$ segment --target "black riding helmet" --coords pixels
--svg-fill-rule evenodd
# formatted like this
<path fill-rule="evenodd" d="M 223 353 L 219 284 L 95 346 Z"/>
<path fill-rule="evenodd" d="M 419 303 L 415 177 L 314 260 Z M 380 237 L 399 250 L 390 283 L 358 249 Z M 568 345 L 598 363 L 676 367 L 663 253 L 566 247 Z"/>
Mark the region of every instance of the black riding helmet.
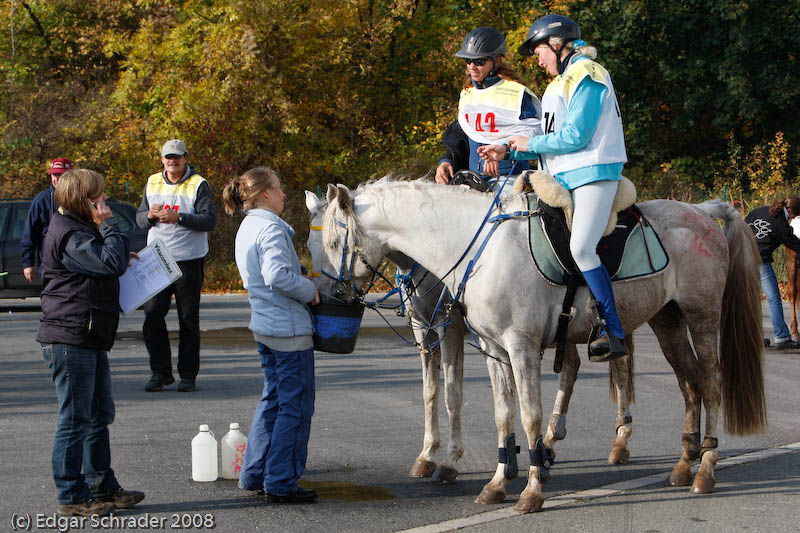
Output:
<path fill-rule="evenodd" d="M 500 56 L 505 56 L 506 50 L 506 44 L 504 36 L 496 29 L 489 27 L 480 27 L 473 30 L 466 35 L 460 49 L 455 55 L 458 57 L 468 59 L 477 59 L 485 57 L 490 57 L 493 59 Z"/>
<path fill-rule="evenodd" d="M 563 73 L 574 51 L 568 56 L 562 60 L 559 52 L 550 45 L 549 40 L 552 37 L 558 37 L 562 39 L 565 44 L 581 38 L 581 32 L 579 26 L 567 16 L 553 14 L 542 17 L 534 22 L 529 29 L 524 42 L 518 49 L 518 52 L 521 56 L 528 57 L 532 56 L 536 47 L 544 42 L 556 55 L 558 59 L 558 69 L 559 73 Z"/>

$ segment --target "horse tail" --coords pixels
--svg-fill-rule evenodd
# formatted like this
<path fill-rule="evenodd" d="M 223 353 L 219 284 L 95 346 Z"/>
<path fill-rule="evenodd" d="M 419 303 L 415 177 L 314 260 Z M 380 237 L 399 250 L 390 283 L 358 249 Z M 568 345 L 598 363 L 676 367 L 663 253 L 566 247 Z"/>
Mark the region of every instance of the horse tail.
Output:
<path fill-rule="evenodd" d="M 724 219 L 724 231 L 729 250 L 729 263 L 722 303 L 720 339 L 720 364 L 722 379 L 723 410 L 726 430 L 731 434 L 740 435 L 765 431 L 767 420 L 763 373 L 763 339 L 761 309 L 761 291 L 759 271 L 760 258 L 754 237 L 738 211 L 728 204 L 716 201 L 698 205 L 712 217 Z"/>

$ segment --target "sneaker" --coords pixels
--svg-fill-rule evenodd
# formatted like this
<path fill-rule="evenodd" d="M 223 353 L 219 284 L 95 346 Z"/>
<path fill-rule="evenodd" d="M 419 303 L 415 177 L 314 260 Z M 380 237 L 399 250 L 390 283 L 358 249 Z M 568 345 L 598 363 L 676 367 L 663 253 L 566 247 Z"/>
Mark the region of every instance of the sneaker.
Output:
<path fill-rule="evenodd" d="M 800 344 L 788 338 L 787 340 L 776 342 L 774 346 L 778 350 L 800 349 Z"/>
<path fill-rule="evenodd" d="M 148 392 L 154 392 L 161 391 L 164 386 L 174 383 L 174 377 L 171 375 L 166 375 L 157 373 L 153 373 L 150 379 L 147 383 L 144 389 Z"/>
<path fill-rule="evenodd" d="M 102 496 L 96 496 L 95 499 L 99 502 L 113 502 L 117 509 L 128 509 L 139 503 L 145 498 L 145 494 L 140 491 L 127 491 L 119 488 L 116 493 Z"/>
<path fill-rule="evenodd" d="M 115 508 L 114 502 L 101 502 L 93 498 L 89 498 L 82 502 L 71 504 L 59 504 L 57 514 L 64 516 L 77 516 L 90 517 L 94 515 L 99 516 L 104 516 L 110 514 Z"/>
<path fill-rule="evenodd" d="M 309 503 L 315 500 L 318 495 L 313 489 L 297 488 L 299 489 L 285 495 L 274 495 L 267 492 L 265 496 L 265 501 L 268 503 Z"/>
<path fill-rule="evenodd" d="M 190 392 L 196 390 L 195 380 L 188 378 L 181 378 L 177 388 L 178 392 Z"/>

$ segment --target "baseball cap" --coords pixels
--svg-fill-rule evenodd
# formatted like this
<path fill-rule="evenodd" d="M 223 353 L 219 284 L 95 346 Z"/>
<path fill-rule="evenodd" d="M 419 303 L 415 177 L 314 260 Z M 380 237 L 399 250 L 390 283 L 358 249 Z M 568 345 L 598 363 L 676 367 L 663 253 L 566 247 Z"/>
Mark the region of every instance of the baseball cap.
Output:
<path fill-rule="evenodd" d="M 65 158 L 55 158 L 52 162 L 48 174 L 60 175 L 66 172 L 72 168 L 72 164 L 70 160 Z"/>
<path fill-rule="evenodd" d="M 182 156 L 187 153 L 187 149 L 185 144 L 180 140 L 176 139 L 172 139 L 165 142 L 162 148 L 161 152 L 161 156 L 165 157 L 169 155 L 177 155 Z"/>

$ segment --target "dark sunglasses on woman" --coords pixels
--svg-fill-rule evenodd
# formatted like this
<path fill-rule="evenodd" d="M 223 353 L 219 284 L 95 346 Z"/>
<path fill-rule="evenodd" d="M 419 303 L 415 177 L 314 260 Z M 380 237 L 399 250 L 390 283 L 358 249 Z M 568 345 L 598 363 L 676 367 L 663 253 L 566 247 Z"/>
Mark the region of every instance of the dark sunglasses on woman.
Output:
<path fill-rule="evenodd" d="M 477 66 L 483 66 L 492 58 L 486 57 L 482 58 L 478 58 L 478 59 L 467 58 L 466 60 L 466 64 L 468 65 L 472 63 L 473 63 Z"/>

